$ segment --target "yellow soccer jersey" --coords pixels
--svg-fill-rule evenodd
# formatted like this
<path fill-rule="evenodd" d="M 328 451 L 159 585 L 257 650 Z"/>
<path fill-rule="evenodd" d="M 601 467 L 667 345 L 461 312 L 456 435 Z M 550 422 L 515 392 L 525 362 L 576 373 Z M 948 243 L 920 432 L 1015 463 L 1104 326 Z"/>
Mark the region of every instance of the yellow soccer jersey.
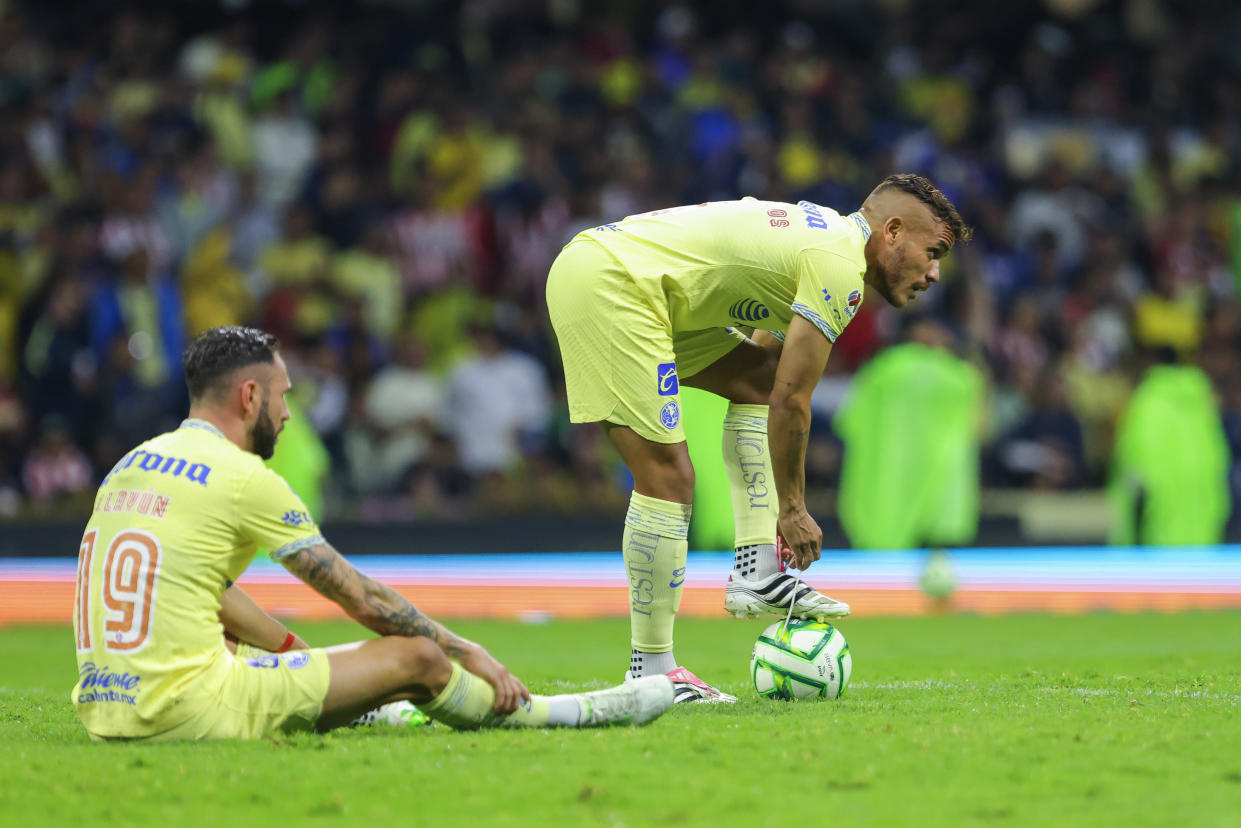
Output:
<path fill-rule="evenodd" d="M 231 655 L 225 650 L 219 614 L 221 594 L 244 570 L 260 544 L 276 559 L 324 540 L 304 505 L 280 477 L 266 468 L 259 456 L 242 450 L 205 420 L 188 419 L 178 429 L 145 442 L 126 455 L 103 481 L 80 546 L 74 614 L 79 680 L 72 693 L 72 702 L 88 730 L 98 736 L 142 737 L 163 732 L 199 712 L 222 681 Z"/>
<path fill-rule="evenodd" d="M 713 202 L 639 214 L 580 233 L 604 246 L 628 271 L 638 286 L 655 301 L 668 305 L 674 333 L 740 325 L 783 333 L 796 313 L 811 321 L 833 343 L 855 314 L 863 299 L 864 246 L 870 235 L 869 225 L 859 212 L 844 217 L 830 209 L 805 201 L 794 204 L 746 199 L 737 201 Z"/>

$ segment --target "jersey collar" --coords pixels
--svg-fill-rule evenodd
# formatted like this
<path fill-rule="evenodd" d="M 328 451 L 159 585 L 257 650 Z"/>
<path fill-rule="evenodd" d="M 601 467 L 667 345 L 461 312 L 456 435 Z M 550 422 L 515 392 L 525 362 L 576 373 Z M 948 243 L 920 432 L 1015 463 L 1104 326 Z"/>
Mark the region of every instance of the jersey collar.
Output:
<path fill-rule="evenodd" d="M 852 212 L 847 218 L 852 221 L 858 226 L 862 233 L 864 238 L 864 242 L 869 240 L 871 234 L 871 230 L 869 224 L 860 212 Z"/>
<path fill-rule="evenodd" d="M 203 430 L 213 434 L 223 439 L 227 439 L 223 433 L 215 426 L 204 420 L 196 418 L 187 418 L 181 422 L 179 428 L 191 428 Z"/>

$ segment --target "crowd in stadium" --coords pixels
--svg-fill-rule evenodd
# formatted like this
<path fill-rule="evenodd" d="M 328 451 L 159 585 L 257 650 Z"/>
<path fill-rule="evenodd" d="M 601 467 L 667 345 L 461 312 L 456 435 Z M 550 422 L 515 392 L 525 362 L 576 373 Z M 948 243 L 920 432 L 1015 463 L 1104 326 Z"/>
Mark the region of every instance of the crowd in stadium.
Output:
<path fill-rule="evenodd" d="M 1234 496 L 1241 487 L 1241 59 L 1241 15 L 1211 16 L 1151 0 L 1065 0 L 995 4 L 785 1 L 780 26 L 766 26 L 747 2 L 701 5 L 426 1 L 352 6 L 297 4 L 84 7 L 69 16 L 46 4 L 7 3 L 0 19 L 0 515 L 45 511 L 86 496 L 127 448 L 180 422 L 187 406 L 179 354 L 191 336 L 214 325 L 253 323 L 280 336 L 293 381 L 294 412 L 323 451 L 329 502 L 363 504 L 373 515 L 453 515 L 508 504 L 563 508 L 624 503 L 626 482 L 598 427 L 570 426 L 542 289 L 552 258 L 578 230 L 648 209 L 749 195 L 851 210 L 890 171 L 924 173 L 953 199 L 977 236 L 945 260 L 943 282 L 916 301 L 914 313 L 934 316 L 989 382 L 983 441 L 986 485 L 1066 490 L 1105 482 L 1116 422 L 1153 352 L 1173 353 L 1211 377 L 1233 453 Z M 834 349 L 818 404 L 810 480 L 830 487 L 840 464 L 830 420 L 853 372 L 903 332 L 902 314 L 869 300 Z"/>

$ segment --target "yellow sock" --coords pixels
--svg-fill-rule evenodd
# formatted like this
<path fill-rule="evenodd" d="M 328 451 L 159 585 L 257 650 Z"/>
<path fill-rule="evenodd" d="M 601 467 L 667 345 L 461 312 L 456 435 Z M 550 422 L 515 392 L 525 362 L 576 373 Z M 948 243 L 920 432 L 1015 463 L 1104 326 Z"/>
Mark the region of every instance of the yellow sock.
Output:
<path fill-rule="evenodd" d="M 780 566 L 776 547 L 778 504 L 767 436 L 768 405 L 730 403 L 723 424 L 723 458 L 729 482 L 734 518 L 735 538 L 734 542 L 735 556 L 734 569 L 738 574 L 751 578 L 761 578 L 778 571 Z"/>
<path fill-rule="evenodd" d="M 579 712 L 577 701 L 569 696 L 532 696 L 530 701 L 506 717 L 494 713 L 495 692 L 491 685 L 453 662 L 452 675 L 444 690 L 434 699 L 428 703 L 417 705 L 419 709 L 433 719 L 457 729 L 474 729 L 482 727 L 545 727 L 561 725 L 572 726 L 577 724 Z"/>
<path fill-rule="evenodd" d="M 736 547 L 776 543 L 778 504 L 767 437 L 768 405 L 730 403 L 724 420 L 723 457 L 729 480 L 733 506 Z"/>
<path fill-rule="evenodd" d="M 672 652 L 673 644 L 673 629 L 676 612 L 679 607 L 685 576 L 691 506 L 652 498 L 633 492 L 626 518 L 623 540 L 623 554 L 626 564 L 630 588 L 631 637 L 633 650 L 652 653 Z"/>

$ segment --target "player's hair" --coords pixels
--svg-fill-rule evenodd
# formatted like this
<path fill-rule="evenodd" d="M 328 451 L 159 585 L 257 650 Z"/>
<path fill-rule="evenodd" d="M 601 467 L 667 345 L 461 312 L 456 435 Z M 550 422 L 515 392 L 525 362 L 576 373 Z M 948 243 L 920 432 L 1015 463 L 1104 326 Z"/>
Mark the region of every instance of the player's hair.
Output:
<path fill-rule="evenodd" d="M 930 208 L 936 217 L 946 223 L 952 232 L 956 242 L 965 243 L 970 242 L 974 230 L 966 224 L 951 201 L 926 178 L 915 174 L 904 173 L 887 176 L 875 189 L 875 193 L 895 188 L 916 198 Z"/>
<path fill-rule="evenodd" d="M 183 355 L 187 385 L 191 401 L 202 399 L 204 395 L 217 389 L 220 381 L 240 368 L 259 363 L 273 364 L 275 354 L 279 348 L 279 340 L 273 335 L 255 328 L 236 326 L 223 326 L 210 329 L 199 335 L 186 349 Z"/>

